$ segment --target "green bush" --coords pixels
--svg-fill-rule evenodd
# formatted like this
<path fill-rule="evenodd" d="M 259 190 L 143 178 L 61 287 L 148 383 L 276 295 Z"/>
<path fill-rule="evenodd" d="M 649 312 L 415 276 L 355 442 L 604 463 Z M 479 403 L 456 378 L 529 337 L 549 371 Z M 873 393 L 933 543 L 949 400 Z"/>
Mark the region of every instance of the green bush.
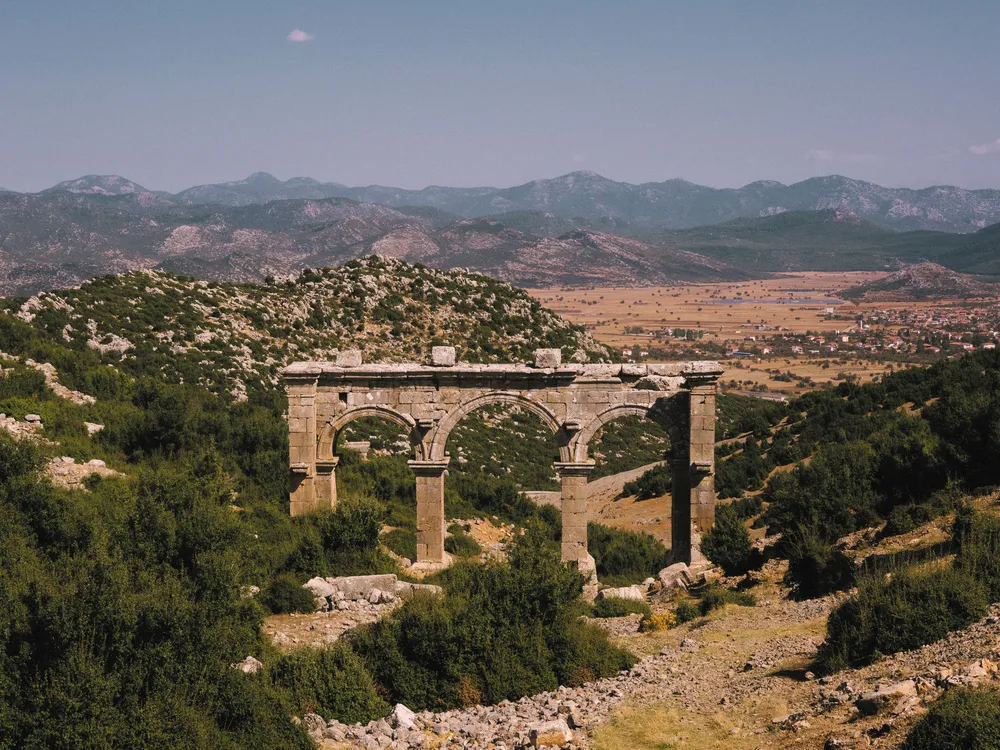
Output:
<path fill-rule="evenodd" d="M 732 505 L 719 505 L 716 510 L 714 527 L 702 537 L 701 548 L 704 555 L 715 564 L 721 566 L 726 574 L 732 576 L 745 574 L 750 567 L 753 556 L 752 542 L 748 530 Z"/>
<path fill-rule="evenodd" d="M 817 533 L 810 531 L 804 531 L 792 536 L 786 544 L 789 567 L 785 581 L 791 586 L 793 595 L 800 599 L 816 598 L 830 593 L 847 589 L 854 585 L 856 574 L 856 567 L 853 561 L 841 550 L 823 541 Z"/>
<path fill-rule="evenodd" d="M 946 692 L 932 705 L 927 713 L 913 728 L 908 735 L 903 746 L 904 750 L 993 750 L 1000 747 L 1000 692 L 987 688 L 958 688 Z"/>
<path fill-rule="evenodd" d="M 1000 601 L 1000 518 L 977 513 L 967 508 L 962 508 L 957 516 L 954 531 L 954 535 L 958 548 L 955 564 L 956 569 L 982 582 L 988 589 L 991 602 Z"/>
<path fill-rule="evenodd" d="M 881 656 L 915 648 L 939 640 L 952 631 L 964 627 L 985 614 L 989 603 L 989 592 L 986 586 L 966 573 L 949 568 L 938 568 L 927 571 L 909 568 L 894 572 L 891 576 L 877 575 L 865 577 L 859 582 L 857 594 L 837 608 L 829 617 L 826 638 L 819 651 L 816 665 L 823 673 L 831 673 L 847 667 L 859 667 L 871 663 Z"/>
<path fill-rule="evenodd" d="M 752 593 L 732 591 L 717 583 L 714 583 L 689 591 L 689 596 L 678 601 L 675 606 L 674 613 L 678 623 L 688 622 L 707 615 L 711 612 L 728 604 L 749 607 L 755 606 L 756 598 Z"/>
<path fill-rule="evenodd" d="M 756 599 L 753 593 L 733 591 L 722 586 L 717 583 L 713 583 L 694 593 L 699 599 L 699 612 L 704 616 L 717 609 L 729 604 L 733 604 L 738 606 L 751 607 L 756 605 Z"/>
<path fill-rule="evenodd" d="M 269 609 L 273 614 L 298 613 L 312 613 L 316 610 L 315 598 L 311 591 L 302 587 L 293 574 L 283 573 L 275 577 L 264 589 L 260 595 L 261 603 Z"/>
<path fill-rule="evenodd" d="M 652 614 L 649 604 L 644 601 L 630 600 L 614 597 L 597 599 L 593 606 L 593 615 L 597 618 L 605 618 L 622 617 L 631 614 L 641 614 L 645 616 Z"/>
<path fill-rule="evenodd" d="M 482 549 L 479 543 L 475 539 L 460 529 L 446 537 L 444 545 L 446 551 L 459 557 L 466 558 L 474 557 L 482 554 Z"/>
<path fill-rule="evenodd" d="M 892 509 L 888 516 L 886 525 L 882 532 L 884 536 L 893 536 L 906 533 L 931 520 L 935 515 L 932 508 L 929 504 L 907 504 L 898 506 Z"/>
<path fill-rule="evenodd" d="M 560 562 L 559 547 L 539 525 L 533 524 L 509 546 L 508 563 L 456 563 L 441 577 L 447 593 L 443 600 L 416 596 L 388 618 L 355 630 L 348 639 L 392 702 L 401 702 L 415 710 L 462 706 L 472 694 L 488 704 L 546 691 L 590 673 L 594 677 L 608 676 L 633 664 L 631 655 L 610 645 L 603 631 L 578 623 L 583 577 Z"/>
<path fill-rule="evenodd" d="M 376 684 L 358 656 L 345 645 L 335 644 L 322 649 L 301 649 L 282 656 L 267 670 L 267 679 L 289 699 L 292 710 L 298 715 L 311 711 L 319 714 L 328 720 L 336 719 L 345 723 L 364 723 L 385 715 L 389 709 L 388 704 L 378 696 Z"/>
<path fill-rule="evenodd" d="M 669 463 L 664 463 L 646 471 L 637 479 L 623 484 L 622 496 L 635 496 L 638 501 L 666 495 L 671 491 L 672 483 L 672 470 Z"/>
<path fill-rule="evenodd" d="M 595 560 L 599 579 L 610 585 L 628 585 L 641 582 L 648 577 L 655 577 L 659 571 L 668 564 L 668 554 L 663 544 L 650 535 L 622 530 L 591 522 L 588 526 L 588 550 Z"/>
<path fill-rule="evenodd" d="M 416 531 L 409 529 L 397 528 L 384 533 L 381 536 L 382 543 L 393 552 L 398 555 L 413 561 L 416 559 Z"/>
<path fill-rule="evenodd" d="M 683 600 L 676 604 L 674 612 L 678 623 L 683 623 L 695 620 L 702 615 L 699 605 L 693 601 L 689 600 Z"/>

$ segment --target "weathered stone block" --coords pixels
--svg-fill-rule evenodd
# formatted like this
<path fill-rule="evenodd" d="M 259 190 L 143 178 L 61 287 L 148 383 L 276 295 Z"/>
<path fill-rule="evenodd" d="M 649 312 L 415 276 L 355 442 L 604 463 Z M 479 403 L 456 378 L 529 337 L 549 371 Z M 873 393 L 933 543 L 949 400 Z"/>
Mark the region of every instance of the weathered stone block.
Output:
<path fill-rule="evenodd" d="M 432 365 L 441 367 L 448 366 L 454 366 L 456 363 L 456 349 L 452 346 L 434 346 L 432 349 Z"/>
<path fill-rule="evenodd" d="M 311 584 L 316 581 L 323 581 L 333 589 L 333 593 L 340 592 L 348 600 L 367 599 L 374 590 L 394 592 L 398 578 L 393 574 L 380 574 L 378 575 L 371 575 L 336 577 L 323 579 L 313 579 L 305 585 L 312 590 Z"/>
<path fill-rule="evenodd" d="M 534 367 L 543 369 L 548 368 L 555 368 L 561 365 L 561 349 L 536 349 L 534 353 Z"/>
<path fill-rule="evenodd" d="M 360 350 L 355 349 L 338 352 L 336 359 L 336 366 L 344 368 L 359 367 L 362 363 L 362 354 Z"/>
<path fill-rule="evenodd" d="M 598 599 L 607 599 L 614 598 L 635 601 L 642 601 L 646 598 L 643 590 L 637 584 L 632 586 L 616 588 L 609 588 L 601 590 L 598 594 Z"/>
<path fill-rule="evenodd" d="M 671 565 L 659 571 L 658 578 L 663 587 L 668 589 L 678 587 L 686 588 L 688 568 L 687 564 L 683 562 L 679 562 Z"/>

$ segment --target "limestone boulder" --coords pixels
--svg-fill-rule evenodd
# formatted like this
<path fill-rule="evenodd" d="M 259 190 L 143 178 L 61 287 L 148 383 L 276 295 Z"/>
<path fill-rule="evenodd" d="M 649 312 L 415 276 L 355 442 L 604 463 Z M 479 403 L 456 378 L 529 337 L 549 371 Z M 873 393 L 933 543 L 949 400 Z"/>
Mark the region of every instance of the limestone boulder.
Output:
<path fill-rule="evenodd" d="M 313 713 L 308 713 L 303 716 L 302 723 L 310 734 L 318 738 L 322 736 L 326 728 L 326 722 L 321 715 Z"/>
<path fill-rule="evenodd" d="M 260 672 L 264 667 L 263 663 L 251 655 L 248 655 L 243 661 L 231 665 L 233 669 L 237 669 L 248 674 L 254 674 Z"/>
<path fill-rule="evenodd" d="M 905 700 L 917 697 L 917 690 L 915 680 L 907 680 L 882 687 L 874 691 L 863 693 L 854 704 L 862 715 L 873 716 L 894 709 L 897 704 Z"/>
<path fill-rule="evenodd" d="M 317 599 L 328 599 L 332 597 L 337 593 L 337 587 L 329 583 L 327 579 L 315 577 L 303 584 L 303 588 L 310 590 Z"/>
<path fill-rule="evenodd" d="M 529 736 L 532 748 L 553 747 L 562 747 L 568 745 L 573 739 L 573 733 L 564 719 L 557 719 L 536 725 L 530 731 Z"/>
<path fill-rule="evenodd" d="M 401 703 L 397 703 L 386 718 L 390 726 L 395 729 L 404 729 L 409 730 L 414 728 L 416 715 L 413 711 Z"/>

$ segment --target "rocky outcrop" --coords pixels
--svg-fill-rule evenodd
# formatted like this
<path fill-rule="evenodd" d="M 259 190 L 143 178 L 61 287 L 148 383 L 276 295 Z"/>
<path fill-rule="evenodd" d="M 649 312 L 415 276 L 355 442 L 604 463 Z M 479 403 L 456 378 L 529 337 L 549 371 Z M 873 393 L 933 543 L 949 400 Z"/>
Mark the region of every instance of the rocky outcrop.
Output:
<path fill-rule="evenodd" d="M 93 459 L 83 463 L 78 463 L 71 457 L 66 456 L 50 460 L 46 469 L 46 473 L 54 485 L 68 489 L 85 490 L 84 481 L 87 477 L 95 475 L 106 478 L 120 476 L 121 473 L 107 467 L 103 460 Z"/>
<path fill-rule="evenodd" d="M 323 612 L 333 610 L 369 609 L 366 605 L 377 605 L 392 604 L 400 600 L 406 600 L 421 592 L 436 596 L 442 593 L 441 587 L 429 584 L 419 584 L 398 580 L 394 574 L 371 575 L 321 578 L 316 577 L 309 580 L 302 586 L 314 594 L 317 604 L 317 610 Z"/>

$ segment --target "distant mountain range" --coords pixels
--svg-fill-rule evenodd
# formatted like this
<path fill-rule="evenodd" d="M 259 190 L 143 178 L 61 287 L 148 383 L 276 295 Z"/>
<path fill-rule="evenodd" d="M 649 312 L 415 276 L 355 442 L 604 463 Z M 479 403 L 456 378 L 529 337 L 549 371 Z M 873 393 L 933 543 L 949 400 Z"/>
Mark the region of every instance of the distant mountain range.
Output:
<path fill-rule="evenodd" d="M 302 268 L 326 266 L 373 253 L 444 268 L 468 267 L 520 286 L 668 284 L 689 281 L 721 281 L 795 270 L 894 270 L 903 265 L 929 260 L 966 273 L 1000 274 L 1000 223 L 973 232 L 987 217 L 1000 222 L 1000 191 L 964 191 L 950 187 L 908 192 L 927 200 L 936 197 L 938 208 L 896 212 L 896 226 L 927 221 L 946 229 L 965 228 L 965 233 L 922 229 L 901 231 L 850 209 L 862 185 L 871 193 L 887 189 L 842 178 L 819 178 L 790 186 L 759 182 L 738 191 L 720 191 L 675 181 L 637 186 L 612 182 L 591 173 L 577 173 L 505 190 L 442 188 L 406 192 L 387 188 L 348 188 L 301 178 L 283 182 L 261 172 L 243 181 L 195 188 L 173 195 L 155 192 L 119 176 L 91 176 L 68 181 L 36 194 L 0 192 L 0 295 L 23 295 L 50 288 L 75 285 L 92 276 L 150 267 L 214 280 L 247 282 L 292 274 Z M 792 200 L 731 219 L 726 213 L 759 209 L 745 196 L 796 192 L 813 205 L 843 198 L 842 204 L 816 210 L 785 210 Z M 727 220 L 705 226 L 676 228 L 668 225 L 705 213 L 724 216 Z M 352 191 L 365 201 L 350 197 L 313 197 L 332 190 Z M 666 185 L 679 192 L 670 201 L 662 196 Z M 881 211 L 867 198 L 869 214 Z M 290 191 L 314 196 L 287 197 Z"/>
<path fill-rule="evenodd" d="M 469 188 L 433 186 L 416 191 L 380 186 L 354 187 L 302 177 L 282 181 L 262 171 L 235 182 L 196 186 L 172 195 L 147 189 L 119 176 L 88 176 L 58 184 L 46 192 L 67 191 L 108 195 L 131 195 L 148 202 L 167 201 L 179 204 L 214 204 L 236 206 L 266 203 L 276 200 L 342 198 L 394 207 L 419 206 L 434 208 L 466 219 L 516 211 L 538 211 L 585 222 L 595 230 L 640 232 L 685 228 L 721 223 L 739 217 L 767 216 L 787 211 L 843 208 L 869 220 L 899 229 L 927 229 L 952 232 L 970 232 L 1000 221 L 1000 190 L 968 190 L 951 186 L 935 186 L 917 190 L 885 187 L 840 176 L 817 177 L 790 185 L 772 181 L 758 181 L 737 189 L 716 189 L 677 179 L 639 184 L 614 181 L 588 171 L 579 171 L 551 179 L 541 179 L 510 188 L 479 187 Z"/>
<path fill-rule="evenodd" d="M 44 289 L 71 286 L 98 275 L 150 268 L 221 281 L 249 282 L 293 274 L 305 267 L 333 266 L 352 258 L 375 254 L 399 258 L 439 268 L 470 268 L 520 286 L 669 284 L 685 281 L 749 278 L 749 274 L 713 259 L 675 248 L 655 247 L 634 238 L 575 228 L 556 237 L 524 231 L 513 226 L 533 224 L 538 228 L 567 229 L 555 218 L 514 216 L 510 226 L 489 218 L 448 220 L 439 213 L 360 203 L 343 198 L 286 200 L 242 206 L 159 204 L 140 191 L 120 195 L 60 190 L 31 195 L 0 193 L 0 296 L 26 295 Z"/>

